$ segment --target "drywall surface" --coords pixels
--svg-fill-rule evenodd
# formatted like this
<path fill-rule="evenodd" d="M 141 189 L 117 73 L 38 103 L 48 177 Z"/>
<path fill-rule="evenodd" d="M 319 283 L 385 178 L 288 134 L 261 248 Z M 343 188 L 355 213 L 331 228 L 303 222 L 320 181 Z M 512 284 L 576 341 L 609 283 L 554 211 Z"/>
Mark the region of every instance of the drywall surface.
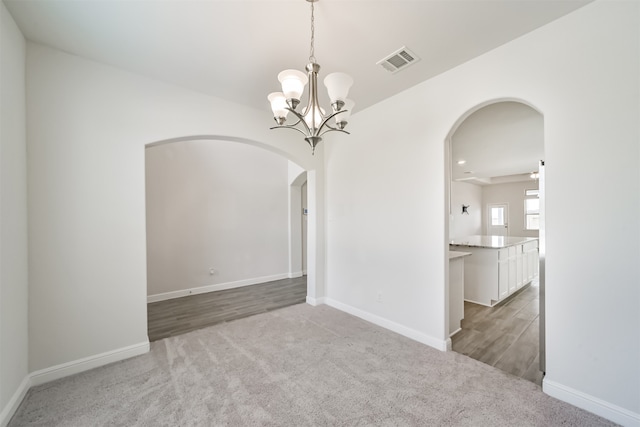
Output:
<path fill-rule="evenodd" d="M 483 212 L 482 197 L 483 187 L 469 183 L 453 181 L 451 184 L 451 212 L 449 221 L 449 233 L 450 239 L 454 239 L 466 236 L 482 234 L 482 224 Z M 467 207 L 465 212 L 463 212 L 463 205 Z"/>
<path fill-rule="evenodd" d="M 506 203 L 508 206 L 508 213 L 509 235 L 513 236 L 538 237 L 539 232 L 535 230 L 526 230 L 525 227 L 524 201 L 525 197 L 525 190 L 538 189 L 538 182 L 534 180 L 482 186 L 482 209 L 483 213 L 482 230 L 482 234 L 487 234 L 488 220 L 488 204 L 497 204 Z"/>
<path fill-rule="evenodd" d="M 346 308 L 404 326 L 436 341 L 445 341 L 445 211 L 445 143 L 453 128 L 472 111 L 494 100 L 523 100 L 542 112 L 545 126 L 547 261 L 546 265 L 547 361 L 545 391 L 626 424 L 640 420 L 640 338 L 637 327 L 640 323 L 640 207 L 639 128 L 639 4 L 635 2 L 594 2 L 563 18 L 353 116 L 351 135 L 346 143 L 328 142 L 325 146 L 327 185 L 327 297 Z M 598 201 L 576 215 L 576 208 L 582 206 L 587 196 Z"/>
<path fill-rule="evenodd" d="M 25 73 L 25 57 L 26 47 L 24 38 L 3 3 L 0 3 L 0 77 L 0 108 L 2 112 L 0 119 L 0 415 L 0 423 L 6 421 L 1 418 L 10 415 L 12 408 L 8 407 L 16 393 L 20 393 L 20 386 L 28 376 L 28 274 L 27 251 L 27 185 L 26 140 Z"/>
<path fill-rule="evenodd" d="M 269 131 L 272 119 L 269 114 L 161 83 L 36 44 L 27 43 L 27 80 L 29 220 L 30 330 L 30 371 L 38 371 L 147 342 L 146 317 L 147 300 L 145 194 L 145 145 L 155 142 L 197 136 L 246 142 L 285 155 L 306 169 L 314 169 L 320 157 L 312 157 L 306 145 L 297 136 Z"/>
<path fill-rule="evenodd" d="M 146 148 L 146 186 L 148 293 L 154 295 L 205 287 L 212 290 L 226 284 L 267 281 L 275 276 L 282 278 L 288 274 L 288 159 L 260 148 L 228 141 L 186 141 L 150 147 Z"/>

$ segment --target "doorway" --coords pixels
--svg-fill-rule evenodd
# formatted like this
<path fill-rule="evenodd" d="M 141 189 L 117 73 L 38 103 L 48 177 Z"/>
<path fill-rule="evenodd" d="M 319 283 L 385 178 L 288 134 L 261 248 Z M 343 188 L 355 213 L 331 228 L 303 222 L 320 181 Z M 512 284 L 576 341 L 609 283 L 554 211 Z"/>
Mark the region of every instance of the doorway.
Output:
<path fill-rule="evenodd" d="M 446 165 L 447 175 L 446 193 L 449 210 L 446 223 L 448 242 L 473 242 L 470 236 L 501 236 L 506 238 L 492 240 L 508 242 L 510 238 L 537 239 L 540 255 L 540 273 L 525 288 L 515 287 L 508 297 L 491 307 L 485 307 L 465 300 L 460 331 L 451 335 L 452 349 L 489 364 L 540 384 L 544 365 L 544 212 L 543 163 L 539 164 L 544 157 L 544 117 L 535 109 L 520 101 L 501 100 L 477 106 L 462 117 L 451 130 L 448 140 Z M 519 262 L 516 247 L 509 249 L 509 262 L 502 263 L 499 272 L 506 266 L 514 271 L 509 273 L 508 280 L 522 278 L 524 261 Z M 534 212 L 533 203 L 524 200 L 539 189 L 539 212 Z M 447 310 L 459 302 L 448 300 Z M 465 251 L 459 246 L 455 246 L 455 251 Z M 499 290 L 499 276 L 495 283 Z M 451 295 L 447 281 L 447 295 Z"/>
<path fill-rule="evenodd" d="M 290 281 L 303 275 L 292 276 L 289 269 L 290 251 L 290 177 L 293 164 L 280 154 L 258 147 L 233 141 L 195 139 L 148 146 L 146 151 L 147 265 L 147 295 L 150 334 L 154 304 L 168 302 L 173 312 L 178 300 L 198 298 L 198 303 L 189 310 L 190 315 L 196 313 L 194 307 L 204 307 L 197 320 L 191 319 L 190 324 L 213 324 L 220 317 L 239 316 L 276 308 L 285 300 L 281 291 L 292 290 L 295 294 L 294 302 L 305 302 L 307 287 L 306 279 Z M 173 334 L 185 329 L 169 323 L 181 316 L 173 313 L 162 318 L 154 330 L 164 329 Z M 246 302 L 240 288 L 251 288 L 252 301 Z M 296 252 L 301 259 L 301 239 L 299 230 Z M 261 295 L 256 287 L 270 288 L 268 295 Z M 274 282 L 282 281 L 279 292 L 273 291 Z M 206 296 L 215 298 L 203 305 Z M 302 207 L 298 198 L 297 210 L 301 213 Z M 218 304 L 222 298 L 227 304 Z M 302 219 L 297 215 L 298 225 Z"/>
<path fill-rule="evenodd" d="M 508 221 L 509 216 L 508 213 L 509 208 L 507 203 L 500 204 L 487 204 L 487 235 L 504 236 L 509 236 Z"/>

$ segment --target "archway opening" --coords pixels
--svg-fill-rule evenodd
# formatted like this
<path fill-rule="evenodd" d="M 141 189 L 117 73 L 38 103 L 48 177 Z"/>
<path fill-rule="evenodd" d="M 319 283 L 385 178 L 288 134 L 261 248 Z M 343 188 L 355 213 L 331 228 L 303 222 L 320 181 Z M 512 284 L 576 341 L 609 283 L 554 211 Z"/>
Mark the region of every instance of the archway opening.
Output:
<path fill-rule="evenodd" d="M 534 382 L 541 385 L 544 367 L 544 268 L 544 225 L 544 118 L 539 111 L 521 100 L 503 99 L 488 102 L 471 109 L 458 120 L 447 138 L 446 181 L 447 212 L 446 233 L 450 257 L 447 279 L 446 333 L 451 338 L 453 350 Z"/>
<path fill-rule="evenodd" d="M 179 139 L 150 144 L 146 148 L 147 272 L 149 338 L 155 340 L 235 318 L 242 317 L 305 301 L 307 296 L 307 279 L 291 273 L 291 257 L 301 258 L 301 244 L 297 245 L 298 254 L 292 254 L 290 244 L 292 226 L 291 209 L 292 169 L 306 176 L 306 171 L 277 152 L 235 139 L 198 137 Z"/>

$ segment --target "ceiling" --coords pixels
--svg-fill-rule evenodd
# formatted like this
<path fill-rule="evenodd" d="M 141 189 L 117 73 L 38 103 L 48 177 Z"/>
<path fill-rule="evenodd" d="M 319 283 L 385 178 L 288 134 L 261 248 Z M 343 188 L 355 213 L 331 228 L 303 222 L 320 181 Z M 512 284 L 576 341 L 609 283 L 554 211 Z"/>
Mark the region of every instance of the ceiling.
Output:
<path fill-rule="evenodd" d="M 308 61 L 310 38 L 310 3 L 304 0 L 258 0 L 3 0 L 27 40 L 163 81 L 271 113 L 266 97 L 268 93 L 280 90 L 277 75 L 282 69 L 293 68 L 303 70 Z M 389 0 L 379 1 L 322 0 L 315 3 L 315 55 L 321 67 L 319 81 L 330 72 L 341 71 L 351 74 L 355 81 L 349 96 L 356 102 L 354 114 L 372 105 L 495 48 L 579 8 L 593 0 Z M 490 143 L 482 151 L 474 150 L 461 154 L 473 168 L 477 183 L 482 184 L 483 177 L 518 173 L 516 169 L 494 164 L 495 172 L 478 166 L 480 161 L 499 157 L 504 151 L 492 156 Z M 404 45 L 421 59 L 393 75 L 376 63 Z M 326 92 L 319 90 L 320 102 L 328 108 Z M 532 170 L 531 162 L 540 160 L 536 154 L 520 172 Z M 517 155 L 506 162 L 520 165 Z"/>
<path fill-rule="evenodd" d="M 466 118 L 456 130 L 451 139 L 452 179 L 480 185 L 529 180 L 531 173 L 538 170 L 539 161 L 544 159 L 544 127 L 543 116 L 531 107 L 517 102 L 500 102 L 483 107 Z"/>
<path fill-rule="evenodd" d="M 3 0 L 27 39 L 77 55 L 207 94 L 270 112 L 266 96 L 270 92 L 279 90 L 278 72 L 287 68 L 304 69 L 309 57 L 310 29 L 310 3 L 303 0 L 275 1 L 213 0 Z M 315 55 L 321 67 L 319 80 L 331 72 L 344 70 L 356 79 L 349 97 L 356 101 L 355 113 L 382 100 L 469 60 L 587 4 L 590 0 L 453 0 L 375 1 L 321 0 L 315 4 Z M 391 74 L 375 63 L 403 46 L 414 52 L 422 60 L 395 74 Z M 320 103 L 329 103 L 323 90 Z"/>

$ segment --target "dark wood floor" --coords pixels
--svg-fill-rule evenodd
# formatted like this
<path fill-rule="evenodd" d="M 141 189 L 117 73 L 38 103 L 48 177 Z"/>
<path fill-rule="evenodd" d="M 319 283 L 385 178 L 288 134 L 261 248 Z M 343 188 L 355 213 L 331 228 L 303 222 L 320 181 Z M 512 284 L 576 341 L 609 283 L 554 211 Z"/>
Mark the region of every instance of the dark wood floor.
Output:
<path fill-rule="evenodd" d="M 539 287 L 536 279 L 532 284 L 524 288 L 508 300 L 492 308 L 472 303 L 465 302 L 464 309 L 464 319 L 462 323 L 462 330 L 452 337 L 453 350 L 517 376 L 541 385 L 543 375 L 539 368 Z"/>
<path fill-rule="evenodd" d="M 233 320 L 304 302 L 307 294 L 306 281 L 306 276 L 298 278 L 281 280 L 238 288 L 194 295 L 163 301 L 148 304 L 148 333 L 150 341 L 154 341 L 164 338 L 181 334 L 216 324 Z"/>

